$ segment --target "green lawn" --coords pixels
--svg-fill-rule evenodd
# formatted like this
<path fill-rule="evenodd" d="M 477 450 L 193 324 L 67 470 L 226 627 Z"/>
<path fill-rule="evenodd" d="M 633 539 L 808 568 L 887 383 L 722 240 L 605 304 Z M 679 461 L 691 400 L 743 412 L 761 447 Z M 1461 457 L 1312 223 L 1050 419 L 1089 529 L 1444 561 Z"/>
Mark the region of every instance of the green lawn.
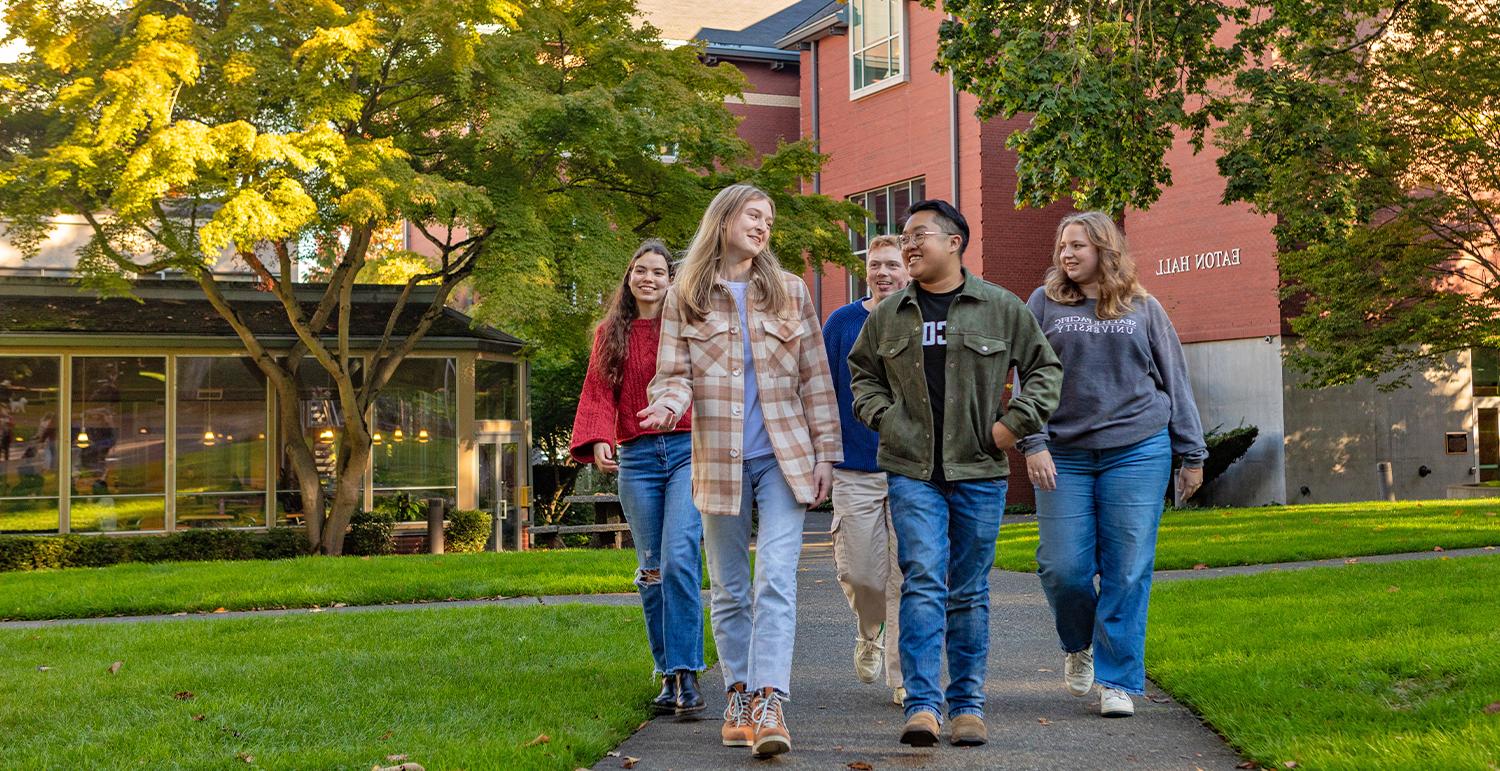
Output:
<path fill-rule="evenodd" d="M 1500 546 L 1500 499 L 1470 499 L 1389 503 L 1371 502 L 1270 507 L 1170 510 L 1164 514 L 1158 540 L 1156 563 L 1157 569 L 1185 569 L 1201 564 L 1211 567 L 1295 561 L 1469 547 Z M 1007 570 L 1031 572 L 1036 570 L 1037 527 L 1034 521 L 1004 524 L 997 543 L 996 565 Z"/>
<path fill-rule="evenodd" d="M 639 608 L 570 606 L 539 608 L 492 607 L 291 617 L 0 630 L 0 725 L 4 725 L 4 765 L 8 768 L 369 768 L 400 763 L 397 754 L 431 769 L 574 768 L 593 764 L 648 717 L 645 704 L 656 692 Z"/>
<path fill-rule="evenodd" d="M 39 619 L 202 611 L 328 606 L 338 602 L 355 605 L 526 595 L 632 592 L 637 557 L 628 550 L 563 550 L 524 552 L 375 557 L 308 557 L 289 560 L 126 564 L 104 568 L 0 573 L 0 619 Z"/>
<path fill-rule="evenodd" d="M 1157 583 L 1153 593 L 1147 659 L 1148 672 L 1158 684 L 1203 716 L 1238 749 L 1264 767 L 1314 769 L 1493 769 L 1500 766 L 1500 605 L 1500 557 L 1479 557 L 1303 570 L 1207 580 Z"/>

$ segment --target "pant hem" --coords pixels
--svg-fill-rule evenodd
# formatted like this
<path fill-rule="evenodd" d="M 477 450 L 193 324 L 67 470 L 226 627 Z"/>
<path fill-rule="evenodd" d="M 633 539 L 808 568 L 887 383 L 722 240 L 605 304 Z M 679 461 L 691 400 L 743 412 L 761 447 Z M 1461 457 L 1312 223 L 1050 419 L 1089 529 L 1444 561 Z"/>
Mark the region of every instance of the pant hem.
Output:
<path fill-rule="evenodd" d="M 905 719 L 909 720 L 919 712 L 929 712 L 936 718 L 940 725 L 944 721 L 940 712 L 936 707 L 923 706 L 913 707 L 905 712 Z"/>
<path fill-rule="evenodd" d="M 1095 683 L 1102 688 L 1111 688 L 1123 691 L 1131 695 L 1136 696 L 1145 697 L 1145 693 L 1143 689 L 1137 689 L 1102 680 L 1096 677 Z"/>
<path fill-rule="evenodd" d="M 962 715 L 968 714 L 977 716 L 983 719 L 984 713 L 982 709 L 978 708 L 967 708 L 956 710 L 950 713 L 949 718 L 950 720 Z"/>

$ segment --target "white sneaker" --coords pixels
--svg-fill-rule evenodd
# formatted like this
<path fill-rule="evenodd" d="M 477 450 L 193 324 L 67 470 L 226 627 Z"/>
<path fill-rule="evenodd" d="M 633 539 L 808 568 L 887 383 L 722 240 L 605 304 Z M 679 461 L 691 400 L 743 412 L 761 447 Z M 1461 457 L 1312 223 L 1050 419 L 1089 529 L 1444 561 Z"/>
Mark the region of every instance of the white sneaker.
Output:
<path fill-rule="evenodd" d="M 854 660 L 856 674 L 860 682 L 869 684 L 875 682 L 883 666 L 883 647 L 879 640 L 869 640 L 857 638 Z"/>
<path fill-rule="evenodd" d="M 1088 694 L 1094 684 L 1094 672 L 1092 646 L 1083 650 L 1065 654 L 1064 669 L 1065 684 L 1069 693 L 1075 696 L 1084 696 Z"/>
<path fill-rule="evenodd" d="M 1131 717 L 1134 713 L 1133 702 L 1129 694 L 1122 690 L 1108 687 L 1101 687 L 1101 704 L 1100 711 L 1102 717 Z"/>
<path fill-rule="evenodd" d="M 898 706 L 904 706 L 904 701 L 907 695 L 907 692 L 905 688 L 899 686 L 893 689 L 892 703 Z"/>

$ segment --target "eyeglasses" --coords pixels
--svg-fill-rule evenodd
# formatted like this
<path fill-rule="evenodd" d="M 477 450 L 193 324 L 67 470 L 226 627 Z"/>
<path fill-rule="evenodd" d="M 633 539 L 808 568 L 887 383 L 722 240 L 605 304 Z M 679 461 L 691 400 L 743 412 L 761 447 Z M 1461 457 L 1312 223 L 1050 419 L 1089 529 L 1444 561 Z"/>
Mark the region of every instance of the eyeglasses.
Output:
<path fill-rule="evenodd" d="M 923 240 L 928 236 L 949 235 L 958 235 L 956 234 L 940 231 L 921 231 L 911 234 L 902 234 L 898 236 L 898 242 L 901 248 L 905 248 L 913 246 L 920 246 Z"/>

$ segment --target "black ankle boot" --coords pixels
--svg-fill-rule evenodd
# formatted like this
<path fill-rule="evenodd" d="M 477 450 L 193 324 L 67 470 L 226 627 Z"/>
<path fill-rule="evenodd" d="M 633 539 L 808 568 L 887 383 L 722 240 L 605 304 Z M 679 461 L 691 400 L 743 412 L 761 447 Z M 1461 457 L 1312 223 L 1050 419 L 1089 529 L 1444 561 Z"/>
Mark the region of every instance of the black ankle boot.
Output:
<path fill-rule="evenodd" d="M 675 675 L 677 693 L 674 712 L 678 715 L 687 715 L 702 712 L 705 708 L 705 701 L 698 688 L 696 673 L 690 670 L 679 670 Z"/>
<path fill-rule="evenodd" d="M 660 694 L 651 701 L 651 709 L 654 714 L 674 714 L 677 710 L 678 696 L 677 675 L 669 674 L 662 677 L 662 689 Z"/>

